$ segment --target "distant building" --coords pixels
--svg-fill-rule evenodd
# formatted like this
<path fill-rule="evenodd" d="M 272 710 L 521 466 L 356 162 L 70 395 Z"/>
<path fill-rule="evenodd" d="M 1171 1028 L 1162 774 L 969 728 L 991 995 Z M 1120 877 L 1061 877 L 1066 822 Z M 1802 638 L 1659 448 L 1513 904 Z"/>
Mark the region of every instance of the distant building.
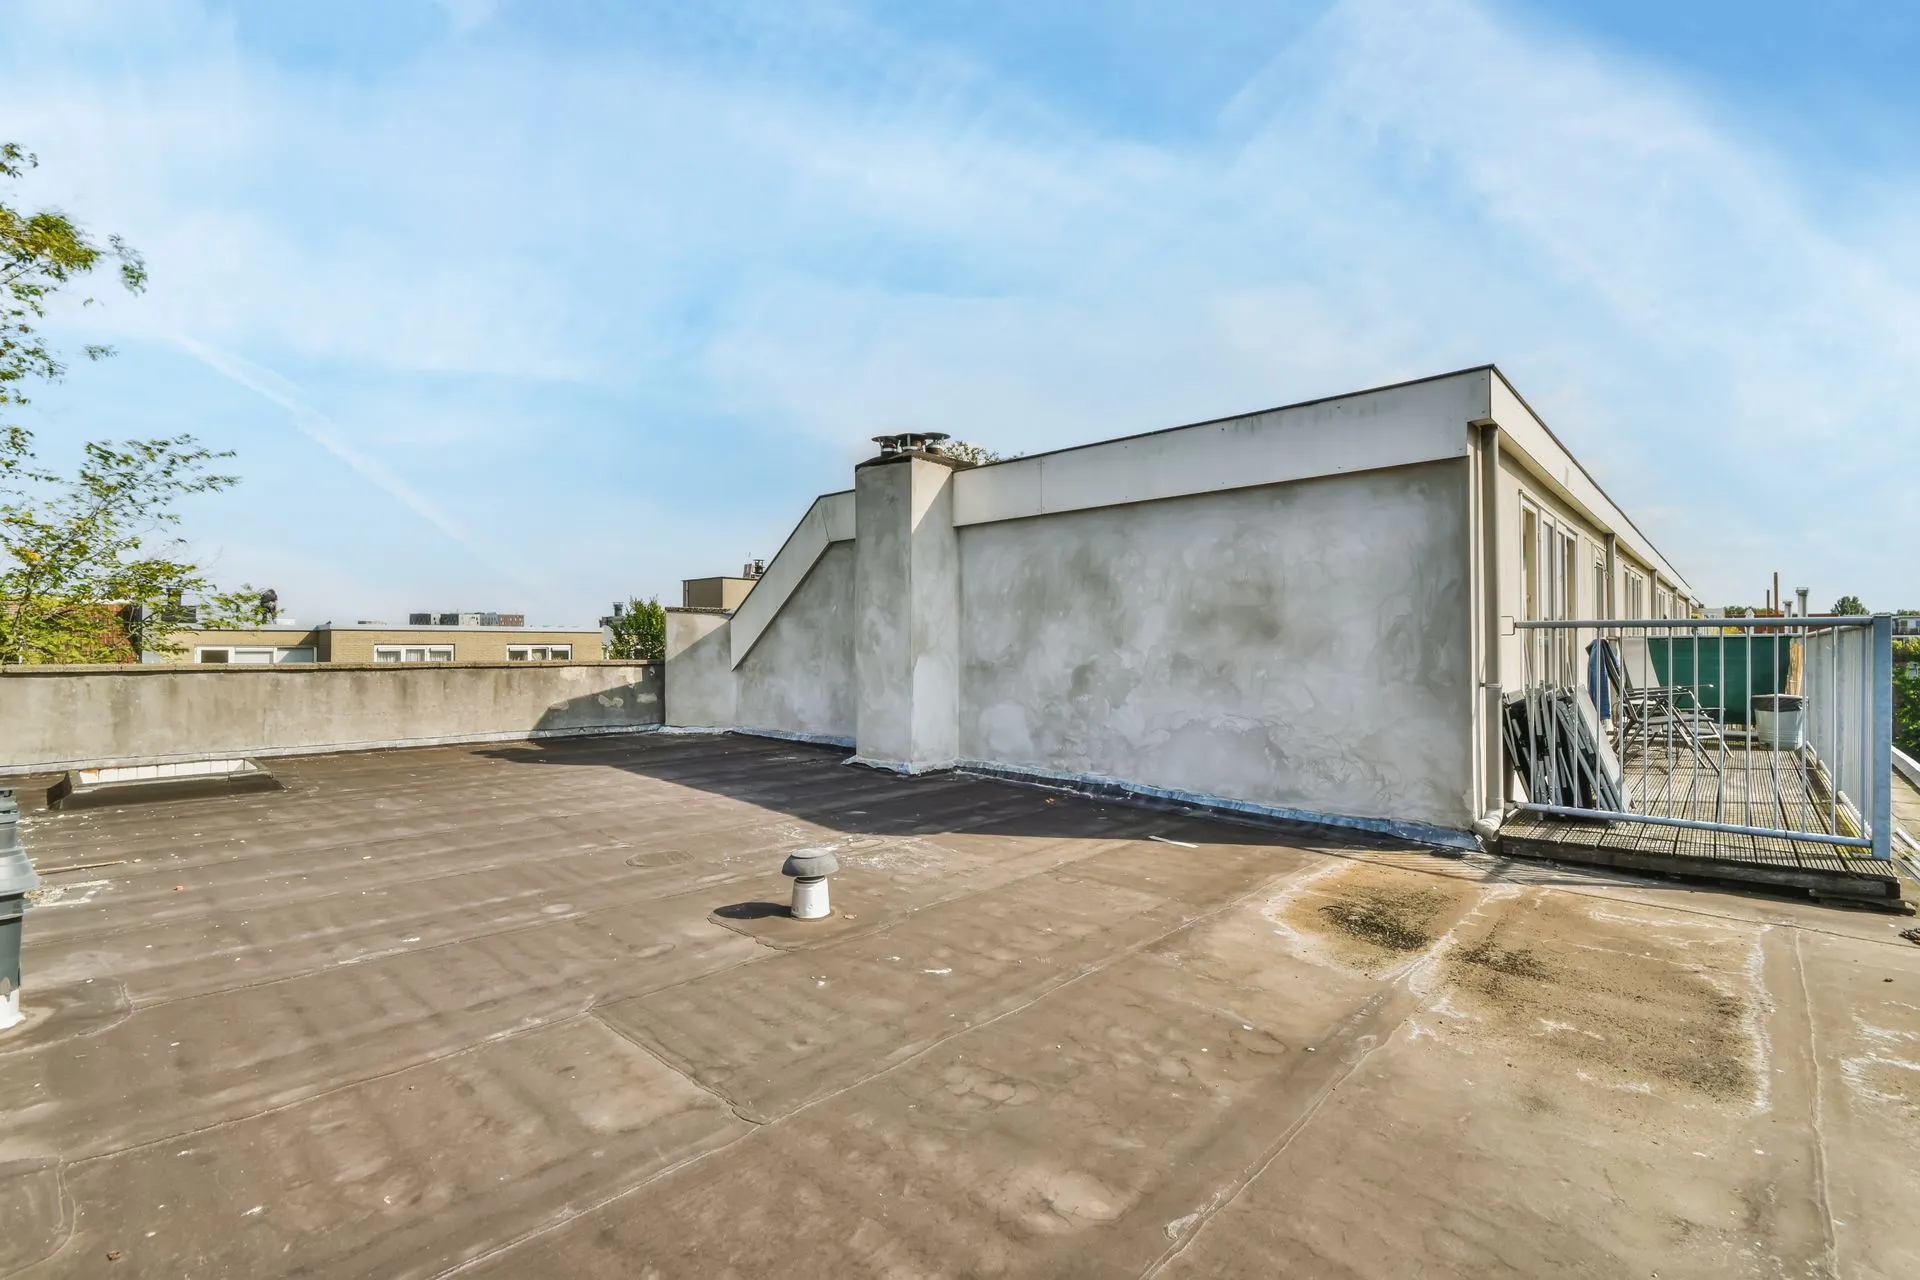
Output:
<path fill-rule="evenodd" d="M 378 622 L 348 625 L 273 626 L 244 629 L 195 629 L 175 631 L 168 638 L 181 652 L 148 655 L 148 662 L 222 664 L 327 663 L 368 664 L 447 662 L 557 662 L 598 661 L 603 657 L 602 634 L 598 627 L 528 628 L 522 625 L 469 625 L 453 623 L 391 628 Z"/>
<path fill-rule="evenodd" d="M 525 625 L 524 615 L 516 613 L 478 612 L 414 612 L 409 614 L 408 625 L 414 627 L 438 626 L 443 627 L 521 627 Z"/>
<path fill-rule="evenodd" d="M 744 565 L 742 575 L 684 579 L 682 608 L 734 610 L 742 603 L 764 572 L 765 561 L 755 560 Z"/>
<path fill-rule="evenodd" d="M 1892 623 L 1894 636 L 1913 636 L 1920 637 L 1920 615 L 1901 615 L 1893 618 Z"/>

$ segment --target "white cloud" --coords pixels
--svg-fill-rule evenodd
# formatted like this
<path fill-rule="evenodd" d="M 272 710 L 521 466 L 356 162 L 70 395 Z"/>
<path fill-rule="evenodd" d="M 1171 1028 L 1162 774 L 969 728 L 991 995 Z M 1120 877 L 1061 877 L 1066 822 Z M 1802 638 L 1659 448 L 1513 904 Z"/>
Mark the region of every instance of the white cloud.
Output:
<path fill-rule="evenodd" d="M 193 339 L 233 369 L 269 365 L 354 386 L 352 424 L 318 428 L 343 460 L 426 519 L 446 518 L 394 472 L 394 447 L 452 448 L 486 430 L 521 509 L 566 518 L 569 478 L 628 435 L 685 431 L 659 404 L 690 404 L 854 458 L 868 435 L 900 424 L 944 428 L 1004 449 L 1032 449 L 1313 396 L 1494 359 L 1710 597 L 1742 592 L 1772 567 L 1888 602 L 1914 581 L 1893 546 L 1920 538 L 1920 505 L 1905 500 L 1917 430 L 1899 417 L 1920 387 L 1920 259 L 1910 245 L 1912 175 L 1878 176 L 1860 216 L 1838 224 L 1805 197 L 1813 176 L 1673 78 L 1467 0 L 1345 0 L 1237 94 L 1212 128 L 1154 144 L 1015 92 L 953 50 L 919 47 L 834 9 L 784 4 L 716 17 L 712 57 L 620 47 L 537 53 L 459 41 L 358 79 L 268 65 L 187 5 L 155 6 L 142 28 L 172 33 L 137 74 L 46 56 L 0 66 L 0 111 L 59 168 L 62 200 L 141 243 L 156 268 L 152 294 L 105 317 L 127 341 Z M 630 539 L 666 581 L 665 547 L 776 542 L 810 495 L 743 495 L 737 513 L 636 506 Z M 510 434 L 431 404 L 564 385 L 605 403 L 602 416 L 569 431 L 547 426 L 514 466 Z M 446 5 L 465 30 L 510 19 L 485 2 Z M 603 574 L 630 573 L 631 557 L 606 549 Z M 459 534 L 497 560 L 495 533 Z"/>
<path fill-rule="evenodd" d="M 1072 217 L 1036 249 L 989 231 L 972 248 L 1005 290 L 981 299 L 785 280 L 762 287 L 714 347 L 719 381 L 751 404 L 832 433 L 875 418 L 943 427 L 1009 447 L 1035 447 L 1380 382 L 1495 358 L 1709 594 L 1742 592 L 1774 566 L 1823 583 L 1868 582 L 1883 603 L 1913 588 L 1906 548 L 1920 535 L 1920 506 L 1908 498 L 1917 430 L 1896 415 L 1920 390 L 1920 294 L 1893 241 L 1826 226 L 1808 212 L 1794 170 L 1671 81 L 1554 35 L 1510 25 L 1466 0 L 1343 3 L 1233 103 L 1215 144 L 1124 165 L 1095 140 L 1075 147 L 1060 169 L 1091 168 Z M 1020 203 L 1033 155 L 982 182 Z"/>

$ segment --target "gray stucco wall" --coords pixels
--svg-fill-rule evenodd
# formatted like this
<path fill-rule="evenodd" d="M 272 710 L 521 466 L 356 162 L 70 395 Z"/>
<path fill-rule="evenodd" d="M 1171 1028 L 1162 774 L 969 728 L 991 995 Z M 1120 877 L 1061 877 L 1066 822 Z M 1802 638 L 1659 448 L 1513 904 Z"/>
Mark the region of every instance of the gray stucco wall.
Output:
<path fill-rule="evenodd" d="M 952 520 L 952 468 L 937 461 L 901 456 L 864 465 L 856 471 L 855 608 L 854 649 L 858 758 L 865 763 L 911 771 L 952 766 L 956 758 L 958 739 L 958 628 L 957 539 Z"/>
<path fill-rule="evenodd" d="M 862 467 L 855 472 L 856 516 L 856 728 L 861 757 L 877 760 L 908 760 L 912 751 L 912 664 L 909 648 L 913 613 L 907 593 L 911 582 L 912 464 L 902 460 L 888 465 Z"/>
<path fill-rule="evenodd" d="M 829 544 L 738 667 L 735 721 L 740 727 L 852 740 L 855 734 L 854 651 L 855 546 L 851 541 Z"/>
<path fill-rule="evenodd" d="M 655 664 L 539 664 L 516 663 L 294 667 L 154 666 L 131 668 L 22 668 L 0 674 L 0 774 L 113 763 L 152 763 L 209 757 L 266 755 L 632 730 L 659 725 L 662 715 L 660 668 Z"/>
<path fill-rule="evenodd" d="M 665 672 L 665 724 L 679 727 L 708 728 L 732 727 L 735 723 L 736 682 L 730 659 L 730 623 L 725 614 L 668 609 L 666 617 Z"/>
<path fill-rule="evenodd" d="M 959 534 L 962 606 L 961 755 L 965 759 L 1057 773 L 1080 774 L 1324 814 L 1417 821 L 1460 830 L 1472 823 L 1471 775 L 1467 465 L 1453 460 L 1260 488 L 966 527 Z"/>

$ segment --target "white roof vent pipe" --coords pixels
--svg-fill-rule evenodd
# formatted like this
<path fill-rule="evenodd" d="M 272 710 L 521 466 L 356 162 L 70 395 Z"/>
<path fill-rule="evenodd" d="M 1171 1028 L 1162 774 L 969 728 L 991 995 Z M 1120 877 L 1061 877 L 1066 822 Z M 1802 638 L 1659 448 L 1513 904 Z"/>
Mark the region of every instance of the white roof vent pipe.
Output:
<path fill-rule="evenodd" d="M 827 878 L 839 869 L 837 859 L 831 850 L 801 850 L 789 856 L 782 867 L 782 873 L 794 880 L 791 908 L 791 917 L 802 920 L 817 920 L 831 916 Z"/>

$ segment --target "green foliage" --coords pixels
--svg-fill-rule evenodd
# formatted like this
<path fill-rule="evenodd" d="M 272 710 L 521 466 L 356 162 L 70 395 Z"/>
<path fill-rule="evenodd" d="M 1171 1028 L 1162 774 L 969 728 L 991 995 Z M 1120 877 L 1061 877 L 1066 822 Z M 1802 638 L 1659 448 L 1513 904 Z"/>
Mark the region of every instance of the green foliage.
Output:
<path fill-rule="evenodd" d="M 1920 759 L 1920 664 L 1896 664 L 1893 675 L 1894 745 L 1910 756 Z"/>
<path fill-rule="evenodd" d="M 944 455 L 971 466 L 975 466 L 1005 460 L 1004 456 L 973 443 L 956 440 L 949 440 L 942 443 L 941 451 Z"/>
<path fill-rule="evenodd" d="M 68 478 L 35 467 L 28 433 L 14 430 L 0 438 L 0 610 L 0 663 L 89 662 L 118 660 L 128 642 L 135 652 L 171 650 L 164 637 L 168 611 L 186 593 L 210 589 L 194 565 L 176 557 L 182 544 L 165 533 L 179 519 L 171 507 L 181 496 L 229 488 L 237 479 L 209 471 L 210 464 L 229 456 L 203 449 L 189 435 L 143 441 L 89 443 L 77 472 Z M 120 636 L 103 636 L 102 617 L 110 611 L 123 621 Z"/>
<path fill-rule="evenodd" d="M 121 661 L 145 649 L 165 649 L 163 605 L 207 586 L 194 566 L 178 558 L 179 541 L 162 535 L 177 519 L 172 506 L 182 495 L 224 489 L 236 481 L 209 468 L 226 455 L 202 449 L 191 436 L 89 444 L 74 475 L 61 476 L 38 467 L 28 430 L 0 423 L 0 663 Z M 144 289 L 147 271 L 139 255 L 114 236 L 103 249 L 60 211 L 22 213 L 0 202 L 0 408 L 28 403 L 22 387 L 30 380 L 56 381 L 66 368 L 43 340 L 38 327 L 53 296 L 109 259 L 118 262 L 120 283 L 132 293 Z M 14 144 L 0 145 L 0 178 L 17 179 L 38 160 Z M 89 346 L 84 353 L 93 360 L 112 354 L 109 347 Z"/>
<path fill-rule="evenodd" d="M 608 657 L 615 660 L 656 662 L 664 660 L 666 612 L 655 597 L 643 602 L 636 597 L 628 600 L 615 616 L 605 620 L 612 633 L 612 639 L 608 647 Z"/>
<path fill-rule="evenodd" d="M 247 582 L 234 591 L 210 593 L 199 602 L 195 624 L 202 628 L 243 630 L 272 625 L 278 615 L 277 607 L 264 601 L 265 591 Z"/>
<path fill-rule="evenodd" d="M 1835 602 L 1830 612 L 1831 616 L 1856 616 L 1868 614 L 1868 610 L 1864 604 L 1856 595 L 1844 595 Z"/>
<path fill-rule="evenodd" d="M 49 299 L 78 276 L 89 273 L 105 259 L 118 261 L 120 282 L 131 292 L 141 292 L 148 278 L 142 257 L 115 235 L 104 249 L 93 241 L 65 214 L 51 210 L 24 214 L 0 202 L 0 405 L 27 403 L 20 387 L 29 377 L 51 382 L 63 375 L 65 367 L 43 341 L 38 328 Z M 15 180 L 37 164 L 37 158 L 14 144 L 0 144 L 0 176 Z M 88 346 L 84 352 L 91 360 L 111 355 L 110 347 Z"/>

